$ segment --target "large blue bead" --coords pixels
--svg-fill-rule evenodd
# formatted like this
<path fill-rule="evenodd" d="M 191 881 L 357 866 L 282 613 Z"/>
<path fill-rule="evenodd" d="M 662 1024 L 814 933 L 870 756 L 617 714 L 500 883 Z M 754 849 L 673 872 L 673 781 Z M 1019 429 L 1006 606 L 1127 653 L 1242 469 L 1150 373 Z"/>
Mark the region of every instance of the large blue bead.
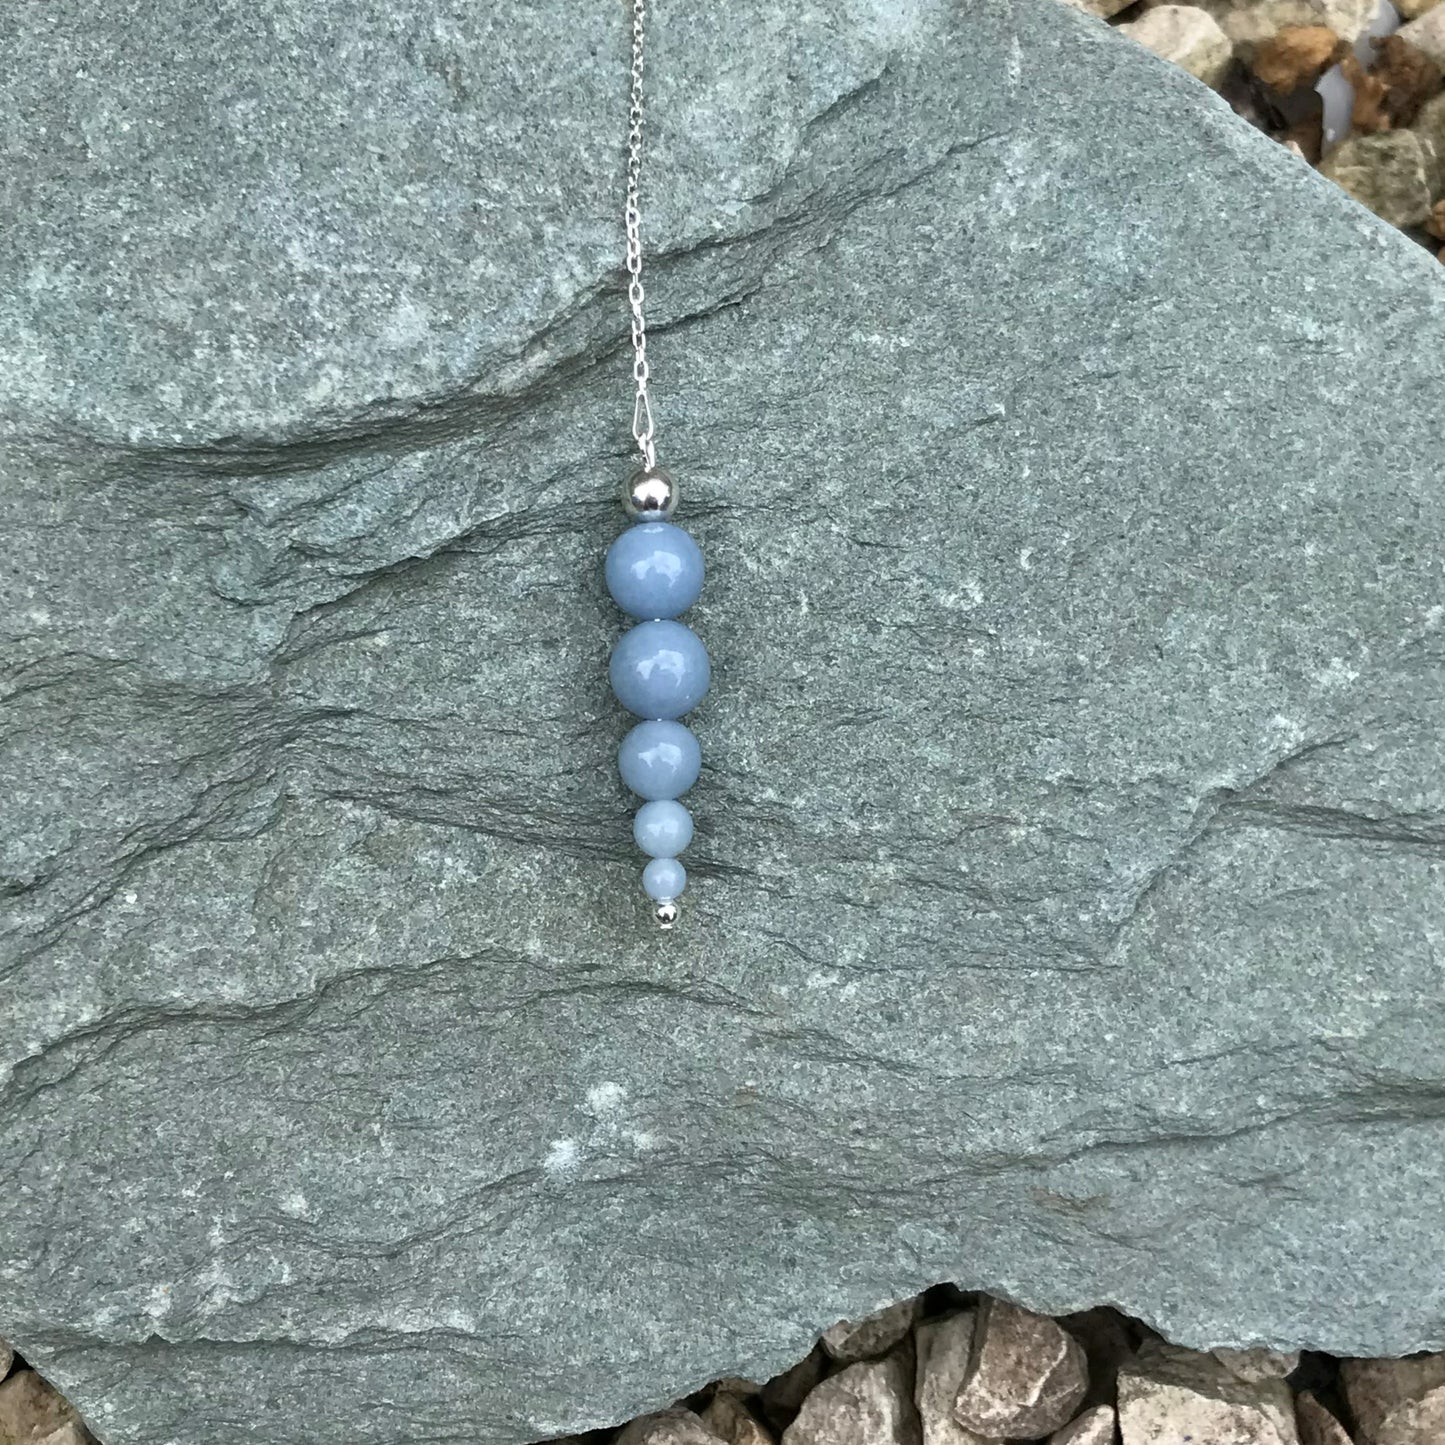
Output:
<path fill-rule="evenodd" d="M 671 800 L 659 800 L 644 803 L 635 816 L 633 829 L 635 842 L 643 852 L 654 858 L 674 858 L 688 846 L 693 836 L 693 825 L 690 813 L 682 804 Z"/>
<path fill-rule="evenodd" d="M 630 711 L 645 719 L 676 719 L 691 710 L 706 693 L 710 679 L 710 663 L 701 640 L 686 626 L 670 619 L 641 622 L 622 635 L 612 653 L 609 670 L 612 689 L 620 702 Z"/>
<path fill-rule="evenodd" d="M 613 599 L 624 612 L 639 619 L 665 619 L 677 617 L 697 600 L 703 583 L 704 565 L 701 551 L 691 537 L 679 527 L 667 522 L 648 522 L 634 525 L 617 537 L 608 550 L 605 565 L 606 584 Z"/>
<path fill-rule="evenodd" d="M 675 799 L 692 787 L 700 773 L 701 755 L 698 741 L 685 725 L 675 721 L 655 720 L 638 723 L 623 739 L 618 752 L 618 765 L 623 782 L 632 791 L 647 800 Z"/>

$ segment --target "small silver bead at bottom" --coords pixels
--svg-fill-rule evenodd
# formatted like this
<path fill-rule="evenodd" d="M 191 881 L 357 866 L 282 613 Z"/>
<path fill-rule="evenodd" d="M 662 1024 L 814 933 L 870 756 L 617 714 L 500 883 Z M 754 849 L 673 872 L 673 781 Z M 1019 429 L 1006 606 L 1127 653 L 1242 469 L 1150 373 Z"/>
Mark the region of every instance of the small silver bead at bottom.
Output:
<path fill-rule="evenodd" d="M 678 489 L 674 480 L 666 470 L 655 467 L 637 469 L 627 478 L 623 488 L 623 506 L 629 517 L 638 521 L 662 521 L 670 518 L 677 505 Z"/>
<path fill-rule="evenodd" d="M 654 916 L 661 929 L 670 930 L 677 922 L 680 912 L 678 905 L 674 900 L 665 900 L 658 903 L 654 911 Z"/>

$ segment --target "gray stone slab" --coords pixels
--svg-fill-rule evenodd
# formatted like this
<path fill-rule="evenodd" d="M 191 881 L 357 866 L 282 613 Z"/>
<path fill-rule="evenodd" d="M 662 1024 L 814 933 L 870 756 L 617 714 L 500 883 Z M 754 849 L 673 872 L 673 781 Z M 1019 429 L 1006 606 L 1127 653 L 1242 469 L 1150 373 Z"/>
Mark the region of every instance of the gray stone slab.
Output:
<path fill-rule="evenodd" d="M 3 983 L 0 999 L 0 1330 L 77 1399 L 108 1445 L 507 1443 L 621 1419 L 722 1373 L 766 1377 L 829 1325 L 945 1278 L 1059 1311 L 1110 1300 L 1184 1343 L 1388 1353 L 1445 1344 L 1438 1210 L 1444 1163 L 1441 485 L 1445 288 L 1436 263 L 1232 117 L 1214 97 L 1083 17 L 1039 3 L 658 6 L 649 207 L 659 424 L 713 574 L 696 622 L 715 658 L 686 926 L 659 938 L 639 902 L 603 664 L 619 625 L 600 584 L 631 416 L 616 262 L 625 12 L 613 4 L 453 8 L 431 0 L 84 7 L 15 0 L 3 12 L 0 391 L 4 455 Z"/>

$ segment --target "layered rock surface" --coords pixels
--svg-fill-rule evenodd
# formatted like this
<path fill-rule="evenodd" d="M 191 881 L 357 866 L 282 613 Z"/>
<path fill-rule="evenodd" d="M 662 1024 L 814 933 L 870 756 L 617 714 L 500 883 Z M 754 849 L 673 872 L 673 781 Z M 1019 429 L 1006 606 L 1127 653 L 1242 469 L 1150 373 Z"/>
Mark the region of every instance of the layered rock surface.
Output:
<path fill-rule="evenodd" d="M 659 938 L 638 897 L 604 664 L 617 624 L 600 584 L 631 412 L 616 259 L 625 37 L 616 7 L 553 1 L 484 14 L 431 3 L 222 0 L 204 28 L 177 2 L 94 13 L 19 0 L 2 13 L 7 192 L 0 259 L 4 988 L 0 1000 L 0 1332 L 73 1397 L 109 1445 L 518 1441 L 623 1419 L 723 1372 L 767 1378 L 830 1324 L 949 1277 L 1058 1313 L 1111 1299 L 1183 1342 L 1387 1354 L 1443 1343 L 1438 1229 L 1418 1204 L 1441 1189 L 1442 663 L 1440 436 L 1445 290 L 1435 263 L 1136 47 L 1044 1 L 656 8 L 647 226 L 661 451 L 713 568 L 697 621 L 715 659 L 686 923 Z"/>

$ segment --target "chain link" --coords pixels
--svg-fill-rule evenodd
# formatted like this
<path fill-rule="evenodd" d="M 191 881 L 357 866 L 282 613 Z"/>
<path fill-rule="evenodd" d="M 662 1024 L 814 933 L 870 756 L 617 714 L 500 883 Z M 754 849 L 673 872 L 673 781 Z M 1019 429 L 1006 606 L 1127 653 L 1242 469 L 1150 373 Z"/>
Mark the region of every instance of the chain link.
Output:
<path fill-rule="evenodd" d="M 631 316 L 631 337 L 634 354 L 633 375 L 636 388 L 632 432 L 647 469 L 656 466 L 655 431 L 650 402 L 642 264 L 640 197 L 643 132 L 643 89 L 646 0 L 633 0 L 628 144 L 627 151 L 625 220 L 627 244 L 626 267 L 629 276 L 628 297 Z"/>

